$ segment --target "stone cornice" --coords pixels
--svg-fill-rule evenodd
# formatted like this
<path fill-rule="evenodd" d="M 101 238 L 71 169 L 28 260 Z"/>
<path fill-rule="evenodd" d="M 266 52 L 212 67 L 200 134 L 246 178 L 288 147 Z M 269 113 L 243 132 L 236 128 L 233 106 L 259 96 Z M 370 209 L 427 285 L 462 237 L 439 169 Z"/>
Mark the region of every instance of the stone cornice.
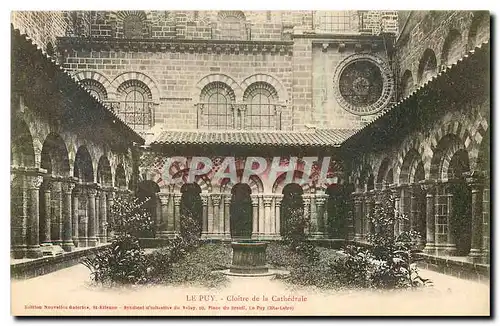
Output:
<path fill-rule="evenodd" d="M 87 51 L 115 51 L 138 52 L 167 52 L 190 53 L 199 53 L 230 54 L 228 53 L 254 54 L 265 53 L 279 55 L 292 55 L 293 42 L 289 41 L 244 41 L 222 40 L 191 40 L 169 39 L 140 39 L 136 40 L 112 38 L 92 38 L 70 37 L 60 37 L 58 40 L 58 48 L 61 53 L 72 51 L 86 50 Z"/>

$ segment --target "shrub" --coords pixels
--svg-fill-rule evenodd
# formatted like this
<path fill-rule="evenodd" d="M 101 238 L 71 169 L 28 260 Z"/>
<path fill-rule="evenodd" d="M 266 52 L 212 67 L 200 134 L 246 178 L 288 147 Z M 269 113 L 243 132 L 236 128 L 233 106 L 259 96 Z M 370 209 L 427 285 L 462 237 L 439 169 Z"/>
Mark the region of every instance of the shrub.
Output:
<path fill-rule="evenodd" d="M 431 283 L 421 278 L 418 273 L 415 256 L 417 241 L 419 234 L 414 231 L 406 231 L 396 234 L 394 230 L 395 223 L 406 221 L 406 216 L 396 211 L 394 204 L 394 198 L 389 194 L 383 194 L 380 201 L 375 204 L 373 211 L 368 216 L 374 229 L 368 236 L 369 245 L 366 249 L 354 246 L 348 246 L 341 250 L 342 257 L 332 264 L 332 269 L 336 275 L 346 283 L 356 286 L 380 288 L 399 288 L 419 286 Z"/>
<path fill-rule="evenodd" d="M 350 245 L 340 250 L 340 256 L 330 264 L 330 274 L 332 277 L 336 277 L 339 283 L 347 286 L 356 287 L 365 287 L 369 286 L 369 269 L 373 261 L 373 257 L 368 249 Z"/>
<path fill-rule="evenodd" d="M 287 226 L 283 235 L 283 242 L 294 252 L 301 254 L 307 258 L 309 262 L 313 262 L 317 261 L 318 257 L 318 253 L 314 245 L 307 241 L 307 236 L 304 230 L 309 227 L 310 222 L 308 217 L 304 216 L 304 212 L 302 208 L 292 208 L 288 210 L 287 222 Z"/>
<path fill-rule="evenodd" d="M 143 202 L 136 198 L 132 200 L 125 198 L 117 197 L 110 209 L 108 229 L 116 234 L 126 234 L 137 237 L 154 234 L 154 224 L 150 212 L 143 205 L 150 199 L 146 198 Z"/>
<path fill-rule="evenodd" d="M 92 256 L 83 258 L 82 264 L 91 270 L 91 279 L 97 283 L 104 284 L 134 284 L 145 283 L 147 280 L 147 261 L 144 252 L 140 247 L 137 238 L 127 234 L 116 237 L 112 242 L 111 246 Z"/>

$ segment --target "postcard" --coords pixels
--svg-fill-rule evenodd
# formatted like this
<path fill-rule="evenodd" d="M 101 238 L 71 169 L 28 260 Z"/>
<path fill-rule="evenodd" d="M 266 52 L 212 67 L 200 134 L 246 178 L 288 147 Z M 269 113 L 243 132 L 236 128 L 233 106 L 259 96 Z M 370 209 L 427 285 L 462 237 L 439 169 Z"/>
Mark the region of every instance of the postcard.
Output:
<path fill-rule="evenodd" d="M 11 13 L 11 315 L 21 316 L 490 316 L 490 15 L 488 11 L 387 11 L 365 10 L 325 11 L 209 11 L 15 11 Z"/>

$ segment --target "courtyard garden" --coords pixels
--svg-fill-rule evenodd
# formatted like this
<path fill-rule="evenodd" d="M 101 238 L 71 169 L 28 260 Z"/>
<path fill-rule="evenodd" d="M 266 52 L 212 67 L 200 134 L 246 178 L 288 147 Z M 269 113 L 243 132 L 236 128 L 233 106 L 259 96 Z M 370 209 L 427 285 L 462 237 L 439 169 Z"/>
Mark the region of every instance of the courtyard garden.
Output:
<path fill-rule="evenodd" d="M 412 289 L 433 284 L 430 280 L 420 277 L 416 264 L 416 247 L 418 236 L 415 232 L 404 232 L 396 236 L 394 232 L 394 222 L 406 218 L 394 211 L 393 199 L 387 194 L 374 208 L 373 213 L 369 216 L 371 223 L 371 232 L 368 237 L 369 245 L 362 247 L 346 243 L 340 250 L 321 247 L 308 240 L 306 232 L 309 221 L 298 204 L 288 210 L 287 228 L 280 241 L 272 241 L 268 243 L 266 254 L 267 265 L 272 269 L 287 272 L 276 274 L 275 280 L 293 286 L 314 287 L 322 289 L 398 289 L 405 288 Z M 144 235 L 154 234 L 154 224 L 150 215 L 144 207 L 145 201 L 122 199 L 117 199 L 111 210 L 113 223 L 108 226 L 113 235 L 113 241 L 109 247 L 93 256 L 85 258 L 81 263 L 90 269 L 92 283 L 96 286 L 151 285 L 190 285 L 211 288 L 225 287 L 231 279 L 219 271 L 230 269 L 232 258 L 232 251 L 230 243 L 204 241 L 200 239 L 201 229 L 198 221 L 190 210 L 185 211 L 181 219 L 180 233 L 159 248 L 141 248 L 139 238 Z"/>

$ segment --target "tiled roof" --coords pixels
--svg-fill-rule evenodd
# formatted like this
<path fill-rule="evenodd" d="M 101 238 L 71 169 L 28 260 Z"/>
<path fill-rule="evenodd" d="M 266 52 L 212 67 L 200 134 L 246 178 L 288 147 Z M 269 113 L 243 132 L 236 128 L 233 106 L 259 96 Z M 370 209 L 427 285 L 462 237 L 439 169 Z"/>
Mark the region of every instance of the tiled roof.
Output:
<path fill-rule="evenodd" d="M 239 145 L 241 146 L 256 145 L 290 147 L 311 146 L 316 147 L 337 147 L 346 139 L 356 131 L 356 129 L 314 129 L 316 130 L 302 132 L 292 131 L 231 131 L 181 130 L 163 130 L 155 137 L 151 141 L 150 145 Z"/>

